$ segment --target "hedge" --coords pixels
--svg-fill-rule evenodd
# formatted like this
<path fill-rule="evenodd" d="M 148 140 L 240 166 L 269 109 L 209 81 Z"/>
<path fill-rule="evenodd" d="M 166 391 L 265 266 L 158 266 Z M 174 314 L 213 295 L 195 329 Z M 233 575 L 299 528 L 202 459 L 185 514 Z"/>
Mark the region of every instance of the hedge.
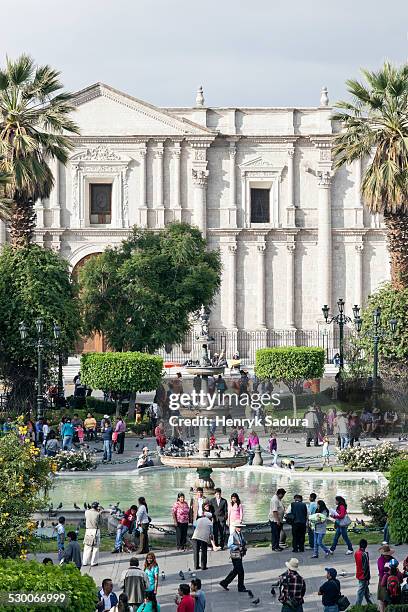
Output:
<path fill-rule="evenodd" d="M 289 347 L 265 348 L 256 350 L 256 358 L 255 371 L 258 378 L 262 380 L 271 380 L 284 382 L 288 387 L 291 392 L 295 392 L 301 382 L 322 377 L 324 373 L 325 353 L 323 348 L 315 347 L 299 347 L 291 346 Z"/>
<path fill-rule="evenodd" d="M 392 540 L 396 542 L 408 543 L 408 514 L 407 510 L 408 504 L 408 460 L 396 460 L 391 467 L 389 479 L 388 496 L 386 500 L 385 507 L 388 517 L 388 521 Z"/>
<path fill-rule="evenodd" d="M 107 352 L 105 353 L 91 353 L 83 354 L 81 358 L 81 379 L 82 383 L 94 389 L 119 392 L 141 392 L 152 391 L 160 385 L 162 378 L 163 359 L 158 356 L 135 352 Z"/>
<path fill-rule="evenodd" d="M 115 402 L 103 400 L 90 396 L 85 398 L 86 411 L 93 413 L 106 414 L 110 416 L 115 414 L 116 405 Z"/>
<path fill-rule="evenodd" d="M 93 579 L 88 575 L 82 575 L 73 563 L 61 565 L 41 564 L 36 561 L 25 561 L 13 559 L 0 559 L 1 591 L 5 592 L 66 593 L 69 597 L 69 605 L 63 608 L 55 605 L 37 605 L 21 606 L 17 605 L 9 606 L 0 605 L 0 612 L 8 612 L 12 609 L 16 612 L 25 612 L 29 610 L 33 612 L 61 612 L 62 608 L 66 612 L 95 612 L 97 600 L 97 588 Z"/>
<path fill-rule="evenodd" d="M 366 605 L 353 605 L 348 608 L 347 607 L 348 612 L 378 612 L 378 608 L 377 605 L 373 604 L 368 604 Z M 390 607 L 391 606 L 387 606 L 387 612 Z"/>

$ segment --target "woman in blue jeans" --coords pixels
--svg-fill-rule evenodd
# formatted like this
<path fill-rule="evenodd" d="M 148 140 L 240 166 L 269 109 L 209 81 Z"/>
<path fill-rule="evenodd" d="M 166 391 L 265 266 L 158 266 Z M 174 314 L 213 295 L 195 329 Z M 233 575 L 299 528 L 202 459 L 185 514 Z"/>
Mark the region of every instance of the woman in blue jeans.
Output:
<path fill-rule="evenodd" d="M 339 538 L 342 537 L 348 548 L 346 555 L 353 554 L 353 547 L 348 535 L 348 526 L 351 522 L 347 512 L 347 506 L 346 502 L 344 498 L 340 496 L 336 496 L 335 500 L 337 505 L 335 512 L 331 516 L 335 518 L 335 522 L 336 530 L 332 545 L 329 550 L 330 554 L 333 554 L 337 546 Z"/>
<path fill-rule="evenodd" d="M 309 516 L 309 521 L 314 531 L 314 553 L 312 558 L 318 558 L 319 554 L 319 548 L 321 548 L 328 557 L 329 550 L 323 542 L 326 533 L 327 525 L 327 519 L 329 512 L 325 503 L 323 500 L 318 500 L 317 505 L 316 513 Z"/>

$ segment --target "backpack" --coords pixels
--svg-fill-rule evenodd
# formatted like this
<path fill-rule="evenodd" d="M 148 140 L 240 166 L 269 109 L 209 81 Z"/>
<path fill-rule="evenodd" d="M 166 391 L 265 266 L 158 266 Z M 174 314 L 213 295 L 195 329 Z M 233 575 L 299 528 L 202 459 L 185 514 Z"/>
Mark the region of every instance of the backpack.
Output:
<path fill-rule="evenodd" d="M 386 587 L 387 593 L 392 603 L 399 599 L 401 593 L 400 582 L 397 576 L 396 575 L 392 575 L 388 577 Z"/>

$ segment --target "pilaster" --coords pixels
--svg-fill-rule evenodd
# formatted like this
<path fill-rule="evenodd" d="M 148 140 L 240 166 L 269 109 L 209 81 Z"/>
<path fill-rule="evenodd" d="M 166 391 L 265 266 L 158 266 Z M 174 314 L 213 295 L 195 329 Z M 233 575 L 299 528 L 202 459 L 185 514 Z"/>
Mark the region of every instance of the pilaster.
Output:
<path fill-rule="evenodd" d="M 147 209 L 146 192 L 146 166 L 147 146 L 145 145 L 139 149 L 139 167 L 140 171 L 139 178 L 139 225 L 145 229 L 148 225 Z"/>
<path fill-rule="evenodd" d="M 295 330 L 295 257 L 296 244 L 294 240 L 286 242 L 286 247 L 287 251 L 286 256 L 286 325 L 288 330 Z"/>
<path fill-rule="evenodd" d="M 181 196 L 181 190 L 180 186 L 181 176 L 181 142 L 175 142 L 173 147 L 172 152 L 174 159 L 173 189 L 171 190 L 172 206 L 174 213 L 174 219 L 178 221 L 182 221 Z"/>
<path fill-rule="evenodd" d="M 287 174 L 287 216 L 286 223 L 288 227 L 295 227 L 296 222 L 295 219 L 295 207 L 294 184 L 294 159 L 295 151 L 293 145 L 288 149 L 287 166 L 288 171 Z"/>
<path fill-rule="evenodd" d="M 266 329 L 265 285 L 265 263 L 266 243 L 263 241 L 257 243 L 256 247 L 257 253 L 256 268 L 257 266 L 257 297 L 256 295 L 257 303 L 257 329 L 262 330 Z"/>
<path fill-rule="evenodd" d="M 356 254 L 355 258 L 355 276 L 354 299 L 354 303 L 360 306 L 363 306 L 363 295 L 364 297 L 363 288 L 363 260 L 364 244 L 362 240 L 354 245 L 355 250 Z"/>
<path fill-rule="evenodd" d="M 154 202 L 155 206 L 154 206 L 156 214 L 156 227 L 160 228 L 164 228 L 164 185 L 163 181 L 164 167 L 164 143 L 162 142 L 157 145 L 155 152 L 155 161 L 156 159 L 155 168 L 156 172 L 154 177 L 155 193 Z"/>

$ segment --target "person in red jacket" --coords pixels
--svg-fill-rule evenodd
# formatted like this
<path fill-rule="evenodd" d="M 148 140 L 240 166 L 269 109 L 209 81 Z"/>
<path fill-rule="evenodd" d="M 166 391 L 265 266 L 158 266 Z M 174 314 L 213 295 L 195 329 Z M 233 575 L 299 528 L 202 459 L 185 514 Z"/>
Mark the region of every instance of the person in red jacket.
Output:
<path fill-rule="evenodd" d="M 347 532 L 348 526 L 351 522 L 347 512 L 347 504 L 345 500 L 342 496 L 335 496 L 336 508 L 334 512 L 330 512 L 330 514 L 335 520 L 335 524 L 336 530 L 332 545 L 329 550 L 329 554 L 333 554 L 337 546 L 339 538 L 342 537 L 348 548 L 345 555 L 349 555 L 353 554 L 353 547 Z"/>
<path fill-rule="evenodd" d="M 356 577 L 358 581 L 358 585 L 356 605 L 361 606 L 364 597 L 368 605 L 373 603 L 369 589 L 370 577 L 371 579 L 370 570 L 369 555 L 366 549 L 368 544 L 366 539 L 361 539 L 359 543 L 359 548 L 354 554 L 356 569 Z"/>
<path fill-rule="evenodd" d="M 190 591 L 190 586 L 187 584 L 179 584 L 178 595 L 175 601 L 177 605 L 177 612 L 194 612 L 195 604 L 195 599 L 191 596 Z"/>
<path fill-rule="evenodd" d="M 134 527 L 136 518 L 137 510 L 137 505 L 132 505 L 124 514 L 117 528 L 117 532 L 115 542 L 115 547 L 112 553 L 116 553 L 121 552 L 122 546 L 123 537 L 126 532 L 131 533 Z"/>

